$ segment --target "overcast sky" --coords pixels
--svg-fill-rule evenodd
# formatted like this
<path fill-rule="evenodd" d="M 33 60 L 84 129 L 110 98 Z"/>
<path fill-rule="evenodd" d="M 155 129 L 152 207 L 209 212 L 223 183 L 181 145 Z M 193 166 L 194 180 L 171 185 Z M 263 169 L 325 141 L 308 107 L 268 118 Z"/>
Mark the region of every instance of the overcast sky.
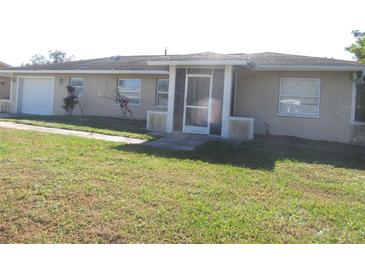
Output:
<path fill-rule="evenodd" d="M 214 1 L 184 0 L 116 1 L 110 0 L 90 1 L 64 0 L 60 1 L 44 0 L 21 1 L 17 0 L 1 0 L 0 5 L 0 60 L 13 65 L 18 65 L 29 60 L 32 55 L 38 53 L 47 55 L 48 50 L 60 49 L 74 55 L 79 59 L 84 59 L 120 55 L 162 54 L 166 45 L 170 54 L 178 54 L 210 51 L 222 53 L 242 52 L 247 53 L 268 51 L 345 59 L 351 59 L 351 55 L 344 51 L 344 47 L 354 41 L 350 32 L 354 29 L 365 31 L 365 0 L 327 1 L 313 0 L 297 1 L 258 1 L 234 1 L 228 0 Z"/>

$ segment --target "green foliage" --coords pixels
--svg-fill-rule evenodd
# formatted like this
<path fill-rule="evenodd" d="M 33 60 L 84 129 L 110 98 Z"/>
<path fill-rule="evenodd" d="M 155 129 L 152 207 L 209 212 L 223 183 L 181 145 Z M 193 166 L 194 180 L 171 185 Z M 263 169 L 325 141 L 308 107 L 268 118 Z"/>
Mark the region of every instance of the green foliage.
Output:
<path fill-rule="evenodd" d="M 38 53 L 34 55 L 30 58 L 29 63 L 23 64 L 27 66 L 30 65 L 39 65 L 53 63 L 62 63 L 72 61 L 76 58 L 72 55 L 67 57 L 67 53 L 60 50 L 50 50 L 48 53 L 48 58 Z"/>
<path fill-rule="evenodd" d="M 356 42 L 345 48 L 345 50 L 355 55 L 357 61 L 361 62 L 365 62 L 365 32 L 361 32 L 358 30 L 353 30 L 352 33 L 354 37 L 356 40 Z"/>
<path fill-rule="evenodd" d="M 40 54 L 36 54 L 34 55 L 33 55 L 29 61 L 30 61 L 30 64 L 27 65 L 37 65 L 46 64 L 50 62 L 47 59 L 47 58 Z"/>
<path fill-rule="evenodd" d="M 72 86 L 67 86 L 67 96 L 63 99 L 64 105 L 62 106 L 71 116 L 75 106 L 79 104 L 77 94 L 76 96 L 75 88 Z"/>
<path fill-rule="evenodd" d="M 62 63 L 71 61 L 75 58 L 74 57 L 73 55 L 69 56 L 67 56 L 66 52 L 64 52 L 59 50 L 55 50 L 53 51 L 49 51 L 49 58 L 52 64 L 53 63 Z"/>

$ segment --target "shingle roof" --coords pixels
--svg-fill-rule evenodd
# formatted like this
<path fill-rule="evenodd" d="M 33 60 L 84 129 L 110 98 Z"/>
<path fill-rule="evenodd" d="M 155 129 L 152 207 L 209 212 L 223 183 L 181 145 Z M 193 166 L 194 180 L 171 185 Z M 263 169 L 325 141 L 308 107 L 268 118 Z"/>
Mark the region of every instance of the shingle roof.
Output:
<path fill-rule="evenodd" d="M 12 68 L 12 70 L 151 70 L 149 71 L 158 70 L 168 70 L 168 67 L 155 66 L 151 66 L 147 65 L 147 61 L 152 60 L 160 56 L 145 56 L 114 56 L 110 57 L 93 59 L 73 61 L 64 63 L 53 63 L 40 65 L 36 65 L 16 67 Z"/>
<path fill-rule="evenodd" d="M 169 64 L 181 64 L 181 61 L 188 61 L 195 62 L 199 60 L 203 63 L 203 61 L 219 61 L 236 62 L 239 66 L 239 61 L 247 62 L 247 66 L 253 69 L 293 69 L 300 68 L 304 69 L 307 68 L 324 70 L 328 69 L 337 70 L 365 70 L 365 64 L 360 62 L 319 57 L 314 57 L 299 55 L 286 54 L 270 52 L 255 53 L 249 54 L 242 53 L 228 54 L 219 54 L 208 52 L 204 53 L 176 56 L 164 56 L 148 62 L 148 63 L 156 65 Z"/>
<path fill-rule="evenodd" d="M 57 64 L 50 64 L 27 66 L 9 68 L 6 70 L 37 71 L 50 71 L 73 70 L 92 71 L 96 70 L 105 71 L 120 70 L 153 72 L 154 71 L 168 71 L 168 63 L 185 61 L 198 62 L 204 63 L 208 61 L 224 63 L 225 62 L 230 63 L 236 62 L 243 65 L 247 63 L 250 68 L 257 69 L 264 69 L 284 67 L 310 66 L 321 69 L 325 69 L 328 67 L 335 67 L 339 70 L 343 69 L 350 70 L 365 70 L 365 64 L 353 61 L 341 60 L 330 58 L 314 57 L 268 52 L 248 54 L 241 53 L 229 54 L 222 54 L 210 52 L 203 53 L 176 55 L 151 55 L 129 56 L 115 56 L 103 58 L 75 61 Z"/>
<path fill-rule="evenodd" d="M 231 54 L 229 55 L 244 58 L 248 58 L 253 64 L 258 65 L 309 65 L 313 66 L 318 65 L 326 65 L 347 66 L 349 65 L 354 66 L 358 66 L 363 67 L 365 64 L 358 62 L 354 61 L 342 60 L 330 58 L 319 57 L 315 57 L 299 55 L 286 54 L 270 52 L 264 52 L 260 53 L 247 54 L 241 53 Z"/>
<path fill-rule="evenodd" d="M 9 68 L 12 67 L 8 64 L 1 61 L 0 62 L 0 69 L 1 67 L 5 68 Z"/>

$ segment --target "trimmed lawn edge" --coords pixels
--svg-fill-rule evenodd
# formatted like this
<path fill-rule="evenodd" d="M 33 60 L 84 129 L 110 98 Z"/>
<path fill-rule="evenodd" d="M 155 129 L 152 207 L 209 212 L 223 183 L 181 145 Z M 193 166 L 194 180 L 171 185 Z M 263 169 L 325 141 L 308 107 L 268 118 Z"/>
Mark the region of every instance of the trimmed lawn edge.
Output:
<path fill-rule="evenodd" d="M 16 116 L 12 117 L 8 117 L 0 118 L 0 121 L 18 123 L 16 124 L 21 124 L 53 128 L 70 130 L 74 130 L 92 133 L 97 133 L 107 135 L 118 136 L 137 139 L 146 140 L 153 140 L 157 138 L 146 131 L 141 133 L 129 131 L 128 126 L 124 129 L 108 128 L 108 120 L 117 120 L 124 121 L 124 120 L 112 117 L 108 117 L 86 116 L 85 117 L 79 116 L 72 116 L 72 117 L 66 116 L 52 116 L 48 117 L 40 116 Z M 87 124 L 83 125 L 73 124 L 68 124 L 73 117 L 77 120 L 76 119 L 85 119 L 85 120 L 94 118 L 100 121 L 100 120 L 105 119 L 106 121 L 105 128 L 97 128 Z M 58 122 L 54 122 L 51 120 L 58 120 L 64 118 L 68 120 L 64 123 Z M 125 120 L 129 123 L 134 122 L 130 120 Z M 136 120 L 137 123 L 142 121 Z"/>

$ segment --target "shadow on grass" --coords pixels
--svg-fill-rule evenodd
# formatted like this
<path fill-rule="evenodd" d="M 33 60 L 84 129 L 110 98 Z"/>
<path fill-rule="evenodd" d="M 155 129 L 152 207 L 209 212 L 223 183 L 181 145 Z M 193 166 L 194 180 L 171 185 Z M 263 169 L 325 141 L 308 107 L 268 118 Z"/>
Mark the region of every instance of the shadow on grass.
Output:
<path fill-rule="evenodd" d="M 222 142 L 208 142 L 189 152 L 181 151 L 175 151 L 150 147 L 143 145 L 120 145 L 113 148 L 118 150 L 151 155 L 158 157 L 195 160 L 198 160 L 210 163 L 230 165 L 240 167 L 245 167 L 253 169 L 268 170 L 274 170 L 276 160 L 288 160 L 307 163 L 312 163 L 330 165 L 336 167 L 365 170 L 365 147 L 344 144 L 331 142 L 314 141 L 291 137 L 270 137 L 256 136 L 255 141 L 238 144 L 234 144 Z"/>
<path fill-rule="evenodd" d="M 40 122 L 59 124 L 63 124 L 71 126 L 78 126 L 94 128 L 102 130 L 129 131 L 127 132 L 143 134 L 147 133 L 145 120 L 137 120 L 123 119 L 111 117 L 85 116 L 50 116 L 28 115 L 14 115 L 16 116 L 6 117 L 6 120 L 12 120 L 15 122 L 18 120 L 27 120 L 31 121 Z"/>

